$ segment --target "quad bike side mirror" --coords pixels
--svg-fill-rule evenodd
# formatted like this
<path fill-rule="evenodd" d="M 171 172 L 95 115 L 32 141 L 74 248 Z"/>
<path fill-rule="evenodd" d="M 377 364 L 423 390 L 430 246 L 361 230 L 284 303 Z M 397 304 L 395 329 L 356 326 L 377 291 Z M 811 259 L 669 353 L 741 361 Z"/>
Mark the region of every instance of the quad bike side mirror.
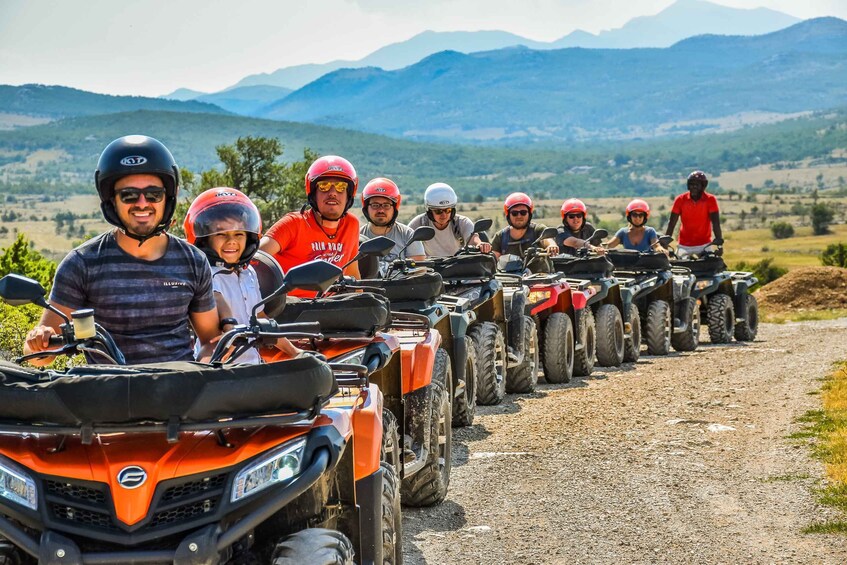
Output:
<path fill-rule="evenodd" d="M 673 237 L 669 235 L 663 235 L 659 237 L 659 243 L 664 249 L 668 249 L 670 244 L 673 240 Z"/>
<path fill-rule="evenodd" d="M 418 226 L 414 231 L 412 237 L 406 245 L 419 241 L 429 241 L 435 237 L 435 229 L 430 226 Z"/>
<path fill-rule="evenodd" d="M 14 306 L 20 306 L 28 304 L 35 304 L 46 308 L 48 305 L 45 299 L 46 291 L 41 284 L 34 280 L 17 274 L 11 273 L 0 279 L 0 298 L 7 304 Z"/>
<path fill-rule="evenodd" d="M 388 254 L 396 243 L 390 238 L 383 236 L 379 236 L 360 243 L 359 250 L 357 254 L 348 262 L 341 266 L 342 270 L 346 269 L 349 265 L 364 257 L 382 257 Z"/>
<path fill-rule="evenodd" d="M 533 245 L 547 239 L 551 239 L 556 237 L 558 233 L 557 229 L 553 227 L 546 227 L 542 232 L 538 238 L 533 242 Z"/>
<path fill-rule="evenodd" d="M 603 239 L 605 239 L 608 235 L 608 231 L 604 229 L 597 229 L 594 233 L 589 240 L 589 243 L 594 246 L 599 246 Z"/>
<path fill-rule="evenodd" d="M 479 234 L 485 232 L 490 229 L 493 224 L 492 219 L 488 218 L 478 219 L 474 224 L 473 229 L 473 234 Z"/>

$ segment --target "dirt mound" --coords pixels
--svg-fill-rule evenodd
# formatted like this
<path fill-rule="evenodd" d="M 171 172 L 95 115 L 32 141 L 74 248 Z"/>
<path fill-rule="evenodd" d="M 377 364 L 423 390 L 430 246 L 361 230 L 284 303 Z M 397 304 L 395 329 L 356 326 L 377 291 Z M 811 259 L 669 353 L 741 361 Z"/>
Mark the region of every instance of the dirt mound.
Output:
<path fill-rule="evenodd" d="M 755 292 L 761 308 L 772 312 L 776 311 L 797 310 L 824 310 L 836 308 L 847 309 L 847 269 L 838 267 L 805 267 L 791 271 L 780 278 L 764 286 Z"/>

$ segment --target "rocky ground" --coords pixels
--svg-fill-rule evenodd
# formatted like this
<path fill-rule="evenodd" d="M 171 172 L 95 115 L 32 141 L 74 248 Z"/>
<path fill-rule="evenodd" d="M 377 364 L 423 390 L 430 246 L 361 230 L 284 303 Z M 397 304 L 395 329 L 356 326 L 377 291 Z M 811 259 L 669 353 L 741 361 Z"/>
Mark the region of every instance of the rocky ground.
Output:
<path fill-rule="evenodd" d="M 404 549 L 406 564 L 607 563 L 847 563 L 847 537 L 800 533 L 804 526 L 836 516 L 835 511 L 817 505 L 813 490 L 823 482 L 822 464 L 810 458 L 808 447 L 786 436 L 802 427 L 795 420 L 808 410 L 818 408 L 820 380 L 836 361 L 847 359 L 847 318 L 833 321 L 761 326 L 756 343 L 713 346 L 706 343 L 694 353 L 645 358 L 616 370 L 597 369 L 592 376 L 566 385 L 541 385 L 536 393 L 525 396 L 509 395 L 501 406 L 480 407 L 474 426 L 455 430 L 452 480 L 447 500 L 433 509 L 404 509 Z"/>

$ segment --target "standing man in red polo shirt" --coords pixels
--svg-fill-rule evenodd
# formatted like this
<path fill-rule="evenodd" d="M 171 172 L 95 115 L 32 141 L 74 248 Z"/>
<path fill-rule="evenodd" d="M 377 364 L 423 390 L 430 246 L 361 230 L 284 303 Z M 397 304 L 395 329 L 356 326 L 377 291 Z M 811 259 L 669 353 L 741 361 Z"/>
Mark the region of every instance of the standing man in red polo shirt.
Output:
<path fill-rule="evenodd" d="M 305 187 L 309 208 L 300 212 L 290 212 L 272 226 L 261 240 L 259 248 L 273 256 L 285 272 L 296 266 L 315 259 L 323 259 L 340 267 L 353 259 L 358 252 L 359 238 L 359 223 L 357 218 L 347 213 L 354 201 L 358 183 L 358 177 L 351 163 L 342 157 L 334 156 L 325 156 L 316 160 L 310 167 L 305 178 Z M 345 270 L 344 274 L 359 278 L 358 264 L 354 261 Z M 295 290 L 289 293 L 294 296 L 307 297 L 314 296 L 314 292 Z"/>
<path fill-rule="evenodd" d="M 702 253 L 710 243 L 720 247 L 723 243 L 718 202 L 714 195 L 705 192 L 709 180 L 702 171 L 694 171 L 688 176 L 687 183 L 688 192 L 678 195 L 674 201 L 667 229 L 666 234 L 672 237 L 677 221 L 681 218 L 681 225 L 677 253 L 681 259 L 690 255 Z M 723 250 L 719 249 L 717 253 L 721 254 Z"/>

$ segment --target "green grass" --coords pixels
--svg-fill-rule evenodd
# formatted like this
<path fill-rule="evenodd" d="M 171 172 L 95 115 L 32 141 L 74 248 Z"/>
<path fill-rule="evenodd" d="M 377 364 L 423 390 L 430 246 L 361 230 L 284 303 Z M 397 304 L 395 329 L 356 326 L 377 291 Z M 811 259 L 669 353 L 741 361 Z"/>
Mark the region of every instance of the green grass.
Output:
<path fill-rule="evenodd" d="M 821 389 L 821 409 L 808 412 L 797 420 L 804 425 L 801 430 L 791 435 L 792 439 L 804 440 L 810 446 L 813 456 L 824 464 L 827 477 L 827 485 L 816 491 L 819 503 L 836 509 L 847 515 L 847 363 L 843 363 L 826 378 Z M 840 519 L 817 523 L 802 528 L 804 533 L 847 533 L 847 521 Z"/>
<path fill-rule="evenodd" d="M 847 309 L 831 309 L 827 310 L 800 310 L 781 312 L 760 312 L 760 321 L 768 323 L 775 323 L 780 324 L 788 322 L 813 321 L 829 320 L 847 317 Z"/>

